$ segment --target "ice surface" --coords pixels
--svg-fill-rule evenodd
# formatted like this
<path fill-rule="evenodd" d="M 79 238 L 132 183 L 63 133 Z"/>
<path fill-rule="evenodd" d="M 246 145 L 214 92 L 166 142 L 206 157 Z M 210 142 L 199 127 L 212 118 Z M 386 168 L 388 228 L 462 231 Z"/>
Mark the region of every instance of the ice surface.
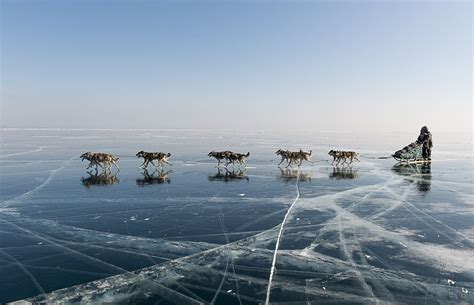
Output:
<path fill-rule="evenodd" d="M 474 190 L 472 145 L 451 136 L 437 138 L 432 165 L 394 166 L 394 160 L 374 158 L 388 155 L 412 140 L 413 135 L 392 135 L 383 143 L 378 135 L 357 136 L 340 134 L 296 135 L 179 130 L 1 130 L 0 176 L 0 303 L 16 301 L 53 303 L 198 304 L 335 304 L 474 304 Z M 79 154 L 88 150 L 110 152 L 120 156 L 118 173 L 86 172 L 87 164 L 80 161 Z M 206 154 L 212 150 L 227 149 L 251 153 L 248 169 L 232 168 L 218 170 Z M 276 167 L 279 160 L 273 153 L 279 148 L 298 149 L 313 149 L 315 163 L 305 165 L 299 170 Z M 171 152 L 173 165 L 161 171 L 139 171 L 135 153 L 141 149 Z M 350 148 L 362 153 L 361 162 L 345 168 L 335 168 L 328 161 L 327 150 Z"/>

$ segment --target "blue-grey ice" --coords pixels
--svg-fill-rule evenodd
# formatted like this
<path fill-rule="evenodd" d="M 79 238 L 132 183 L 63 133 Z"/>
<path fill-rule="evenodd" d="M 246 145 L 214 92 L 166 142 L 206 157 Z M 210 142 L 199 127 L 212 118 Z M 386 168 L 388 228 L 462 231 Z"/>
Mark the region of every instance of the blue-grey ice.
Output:
<path fill-rule="evenodd" d="M 378 133 L 355 137 L 349 134 L 277 135 L 256 132 L 250 133 L 176 130 L 37 130 L 3 129 L 1 133 L 0 176 L 0 302 L 62 303 L 265 304 L 474 304 L 474 191 L 472 143 L 458 140 L 455 136 L 434 134 L 436 144 L 431 165 L 396 165 L 394 159 L 375 159 L 380 156 L 387 156 L 410 141 L 413 135 L 391 135 L 381 142 Z M 118 154 L 121 171 L 108 173 L 86 172 L 87 164 L 80 161 L 79 154 L 91 150 Z M 207 154 L 212 149 L 251 152 L 246 170 L 238 167 L 218 170 Z M 147 174 L 137 168 L 140 163 L 134 153 L 141 150 L 172 152 L 172 165 L 156 172 L 149 168 Z M 279 160 L 274 153 L 279 148 L 313 150 L 313 164 L 307 163 L 300 168 L 287 169 L 277 167 Z M 332 167 L 326 152 L 334 148 L 352 149 L 361 153 L 361 162 L 348 167 Z"/>

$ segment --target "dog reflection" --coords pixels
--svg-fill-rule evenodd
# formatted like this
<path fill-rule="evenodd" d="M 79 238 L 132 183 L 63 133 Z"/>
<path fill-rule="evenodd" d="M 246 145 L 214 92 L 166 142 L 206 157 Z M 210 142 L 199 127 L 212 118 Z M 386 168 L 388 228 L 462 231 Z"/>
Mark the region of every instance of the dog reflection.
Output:
<path fill-rule="evenodd" d="M 358 177 L 357 172 L 357 170 L 353 170 L 352 167 L 340 167 L 336 166 L 334 167 L 333 168 L 333 172 L 329 174 L 329 178 L 332 179 L 340 180 L 343 179 L 354 179 Z"/>
<path fill-rule="evenodd" d="M 392 171 L 402 176 L 405 176 L 407 181 L 411 183 L 416 183 L 417 188 L 420 193 L 424 195 L 431 190 L 431 177 L 432 179 L 431 170 L 431 163 L 419 164 L 414 164 L 398 163 L 392 167 Z"/>
<path fill-rule="evenodd" d="M 81 177 L 82 184 L 87 188 L 89 188 L 93 185 L 112 185 L 112 184 L 120 182 L 118 178 L 116 177 L 118 173 L 111 175 L 110 171 L 105 171 L 101 172 L 95 171 L 95 173 L 90 172 L 92 171 L 86 172 L 90 175 L 87 178 Z"/>
<path fill-rule="evenodd" d="M 218 168 L 216 174 L 214 175 L 209 175 L 208 178 L 209 181 L 221 181 L 226 182 L 244 180 L 249 181 L 249 177 L 245 175 L 245 169 L 239 169 L 237 172 L 235 169 L 229 170 L 226 168 L 224 168 L 224 172 L 221 168 Z"/>
<path fill-rule="evenodd" d="M 294 169 L 288 168 L 283 169 L 279 166 L 280 171 L 280 175 L 276 176 L 279 177 L 277 178 L 285 182 L 291 182 L 298 179 L 298 175 L 299 177 L 299 181 L 311 181 L 311 174 L 298 169 Z"/>
<path fill-rule="evenodd" d="M 144 178 L 138 179 L 136 179 L 136 184 L 140 186 L 168 183 L 169 185 L 170 181 L 171 183 L 170 176 L 173 171 L 171 170 L 166 171 L 166 173 L 163 169 L 159 170 L 155 170 L 151 175 L 145 168 L 142 173 L 143 177 Z"/>

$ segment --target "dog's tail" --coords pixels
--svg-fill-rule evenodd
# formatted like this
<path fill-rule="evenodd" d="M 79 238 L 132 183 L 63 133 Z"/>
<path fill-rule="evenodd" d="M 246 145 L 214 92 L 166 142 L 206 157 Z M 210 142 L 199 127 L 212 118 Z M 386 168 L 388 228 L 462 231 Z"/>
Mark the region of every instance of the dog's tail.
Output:
<path fill-rule="evenodd" d="M 244 156 L 246 157 L 249 157 L 250 156 L 250 152 L 246 152 L 248 153 Z"/>

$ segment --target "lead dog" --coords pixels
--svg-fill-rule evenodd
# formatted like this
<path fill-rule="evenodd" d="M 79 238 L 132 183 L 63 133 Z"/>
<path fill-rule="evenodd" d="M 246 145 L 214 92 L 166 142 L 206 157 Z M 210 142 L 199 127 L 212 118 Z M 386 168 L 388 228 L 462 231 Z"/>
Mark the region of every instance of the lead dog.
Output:
<path fill-rule="evenodd" d="M 289 161 L 289 157 L 290 151 L 288 150 L 284 151 L 286 150 L 278 149 L 275 153 L 280 156 L 281 156 L 281 160 L 279 164 L 278 165 L 278 166 L 286 160 L 288 163 Z"/>
<path fill-rule="evenodd" d="M 301 166 L 302 162 L 305 161 L 312 162 L 310 159 L 312 155 L 312 151 L 306 152 L 300 149 L 299 151 L 292 151 L 280 149 L 276 151 L 277 156 L 278 154 L 282 158 L 278 166 L 286 160 L 288 164 L 287 165 L 286 167 L 290 167 L 294 164 L 298 164 L 298 166 Z"/>
<path fill-rule="evenodd" d="M 214 151 L 212 151 L 208 153 L 208 157 L 210 158 L 212 157 L 216 159 L 218 163 L 217 166 L 218 168 L 220 165 L 220 163 L 224 160 L 230 161 L 230 155 L 233 153 L 230 151 L 222 151 L 218 152 Z"/>
<path fill-rule="evenodd" d="M 141 168 L 146 168 L 150 162 L 156 167 L 154 168 L 162 167 L 163 163 L 167 164 L 172 165 L 168 160 L 168 159 L 171 155 L 170 153 L 156 152 L 146 152 L 142 151 L 140 151 L 136 154 L 137 158 L 143 158 L 144 162 L 138 167 Z M 157 160 L 158 164 L 154 164 L 153 160 Z"/>
<path fill-rule="evenodd" d="M 104 153 L 90 152 L 85 152 L 87 153 L 83 153 L 80 157 L 83 162 L 85 158 L 87 160 L 90 162 L 88 167 L 86 168 L 88 169 L 94 165 L 97 171 L 99 165 L 102 169 L 110 170 L 112 163 L 119 171 L 120 169 L 116 163 L 119 159 L 120 158 L 116 156 L 111 154 Z"/>
<path fill-rule="evenodd" d="M 239 166 L 243 165 L 246 166 L 247 166 L 246 161 L 245 163 L 246 159 L 250 156 L 250 153 L 248 151 L 247 154 L 230 152 L 227 157 L 228 161 L 226 165 L 226 166 L 231 163 L 232 163 L 233 167 L 235 164 L 235 162 L 239 162 Z"/>
<path fill-rule="evenodd" d="M 87 168 L 85 169 L 90 169 L 94 164 L 97 171 L 98 167 L 99 165 L 102 169 L 103 168 L 102 164 L 96 161 L 95 154 L 96 153 L 89 152 L 85 152 L 80 156 L 82 163 L 84 160 L 88 160 L 90 162 Z"/>

